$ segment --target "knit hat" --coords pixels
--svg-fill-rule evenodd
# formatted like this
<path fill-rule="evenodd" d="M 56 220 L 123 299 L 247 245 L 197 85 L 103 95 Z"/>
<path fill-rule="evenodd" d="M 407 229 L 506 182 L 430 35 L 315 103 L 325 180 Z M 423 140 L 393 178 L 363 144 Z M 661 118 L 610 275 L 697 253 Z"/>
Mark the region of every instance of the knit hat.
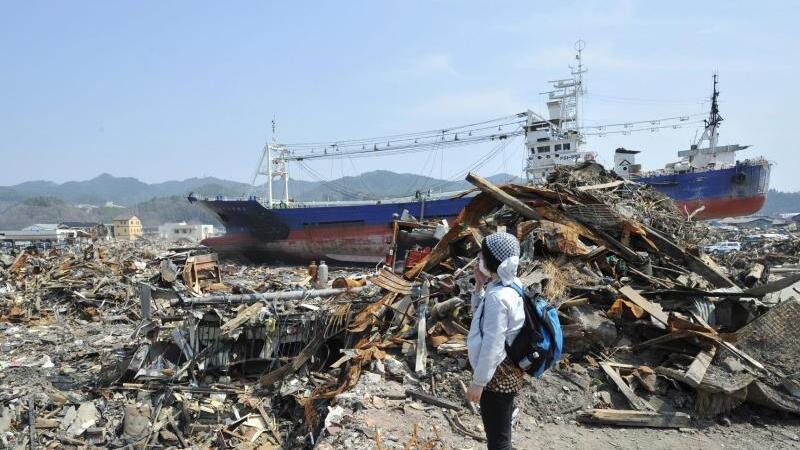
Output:
<path fill-rule="evenodd" d="M 488 250 L 488 254 L 497 260 L 489 263 L 497 266 L 497 272 L 503 284 L 507 286 L 513 282 L 517 274 L 520 252 L 520 246 L 516 237 L 508 233 L 502 232 L 498 232 L 485 237 L 483 243 L 484 249 Z"/>
<path fill-rule="evenodd" d="M 485 237 L 484 243 L 488 248 L 492 255 L 500 262 L 501 262 L 513 256 L 520 257 L 520 246 L 516 237 L 506 232 L 497 232 Z"/>

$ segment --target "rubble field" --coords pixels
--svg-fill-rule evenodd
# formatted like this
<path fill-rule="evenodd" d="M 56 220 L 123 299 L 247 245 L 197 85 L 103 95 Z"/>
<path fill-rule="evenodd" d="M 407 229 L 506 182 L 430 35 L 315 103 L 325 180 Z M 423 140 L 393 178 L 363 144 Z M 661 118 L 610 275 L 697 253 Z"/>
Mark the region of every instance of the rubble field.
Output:
<path fill-rule="evenodd" d="M 335 449 L 484 449 L 480 412 L 463 398 L 471 375 L 466 353 L 472 273 L 483 236 L 501 229 L 517 235 L 522 245 L 520 276 L 528 292 L 542 295 L 558 309 L 564 333 L 564 356 L 539 379 L 529 378 L 516 400 L 514 448 L 800 448 L 800 233 L 782 241 L 748 241 L 740 251 L 711 256 L 702 252 L 706 244 L 740 239 L 735 232 L 710 228 L 677 212 L 671 200 L 645 186 L 619 178 L 593 163 L 554 173 L 545 186 L 494 185 L 474 174 L 466 177 L 475 186 L 470 203 L 450 225 L 406 218 L 395 224 L 392 255 L 402 255 L 417 243 L 432 244 L 420 258 L 372 267 L 332 267 L 327 281 L 315 267 L 257 265 L 221 260 L 207 248 L 170 248 L 167 243 L 99 241 L 46 250 L 0 254 L 0 448 L 54 448 Z"/>

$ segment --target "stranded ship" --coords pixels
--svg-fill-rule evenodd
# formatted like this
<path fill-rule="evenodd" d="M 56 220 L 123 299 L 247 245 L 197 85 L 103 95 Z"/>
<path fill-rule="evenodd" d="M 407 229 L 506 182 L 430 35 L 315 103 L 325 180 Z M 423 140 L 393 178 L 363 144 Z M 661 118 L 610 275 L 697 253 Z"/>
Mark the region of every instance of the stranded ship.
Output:
<path fill-rule="evenodd" d="M 497 146 L 487 156 L 523 136 L 527 152 L 526 177 L 530 183 L 542 182 L 557 165 L 574 165 L 585 160 L 593 160 L 597 154 L 581 150 L 586 135 L 614 132 L 608 126 L 581 128 L 578 119 L 585 70 L 581 63 L 581 45 L 569 78 L 552 81 L 553 90 L 547 93 L 548 118 L 529 111 L 480 123 L 434 131 L 378 138 L 319 144 L 282 145 L 274 141 L 265 146 L 252 185 L 260 173 L 267 176 L 267 198 L 254 195 L 244 199 L 200 198 L 190 195 L 189 201 L 200 205 L 216 216 L 226 227 L 226 235 L 207 239 L 201 242 L 221 253 L 256 260 L 304 261 L 320 259 L 342 262 L 373 263 L 385 257 L 392 232 L 392 219 L 408 215 L 428 219 L 452 219 L 470 200 L 452 193 L 426 194 L 418 192 L 412 197 L 376 200 L 325 202 L 294 202 L 288 197 L 289 163 L 321 158 L 344 158 L 436 150 L 449 147 L 491 142 Z M 704 132 L 696 144 L 678 154 L 681 159 L 657 171 L 643 172 L 635 160 L 636 151 L 619 148 L 615 154 L 615 172 L 623 177 L 647 184 L 674 199 L 681 212 L 696 219 L 707 219 L 747 215 L 757 212 L 765 201 L 769 184 L 770 163 L 762 158 L 736 161 L 735 153 L 748 147 L 736 145 L 718 145 L 718 129 L 722 120 L 717 105 L 717 79 L 715 74 L 710 114 L 704 122 Z M 642 130 L 679 127 L 688 122 L 689 116 L 620 124 L 622 134 L 640 130 L 638 123 L 646 126 Z M 279 200 L 273 198 L 272 183 L 276 177 L 283 180 L 283 198 Z"/>

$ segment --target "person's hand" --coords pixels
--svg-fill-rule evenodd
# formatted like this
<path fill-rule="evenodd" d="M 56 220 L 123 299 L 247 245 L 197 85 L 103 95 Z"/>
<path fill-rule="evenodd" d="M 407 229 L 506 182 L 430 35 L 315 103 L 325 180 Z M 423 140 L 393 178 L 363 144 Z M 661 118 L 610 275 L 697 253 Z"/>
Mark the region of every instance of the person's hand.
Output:
<path fill-rule="evenodd" d="M 484 387 L 471 383 L 467 391 L 466 396 L 467 400 L 473 403 L 479 403 L 482 393 Z"/>

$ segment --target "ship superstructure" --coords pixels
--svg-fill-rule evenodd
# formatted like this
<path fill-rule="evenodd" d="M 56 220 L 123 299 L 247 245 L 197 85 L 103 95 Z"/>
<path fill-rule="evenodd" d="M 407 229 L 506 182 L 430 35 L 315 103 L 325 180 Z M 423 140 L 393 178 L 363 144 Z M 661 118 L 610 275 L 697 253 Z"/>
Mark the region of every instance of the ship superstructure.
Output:
<path fill-rule="evenodd" d="M 580 123 L 582 103 L 582 97 L 585 92 L 583 74 L 587 71 L 582 62 L 582 52 L 585 46 L 584 42 L 579 40 L 576 44 L 576 66 L 570 66 L 572 77 L 550 81 L 553 90 L 544 93 L 547 97 L 547 118 L 542 117 L 529 110 L 526 114 L 527 121 L 525 125 L 525 144 L 527 151 L 527 160 L 525 171 L 528 181 L 535 184 L 544 182 L 547 176 L 558 165 L 573 165 L 582 160 L 592 160 L 596 155 L 592 152 L 582 152 L 581 147 L 585 141 L 581 131 Z"/>

